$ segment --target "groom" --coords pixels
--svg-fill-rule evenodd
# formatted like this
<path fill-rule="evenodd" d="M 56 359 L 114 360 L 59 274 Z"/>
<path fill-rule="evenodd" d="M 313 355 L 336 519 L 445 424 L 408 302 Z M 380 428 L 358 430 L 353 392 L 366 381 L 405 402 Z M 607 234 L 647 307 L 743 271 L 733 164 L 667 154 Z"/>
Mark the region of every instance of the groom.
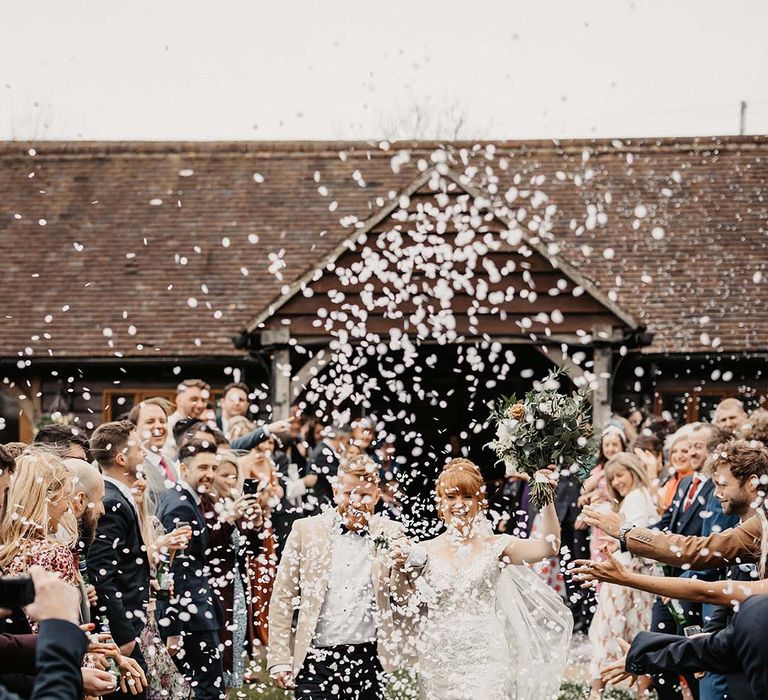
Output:
<path fill-rule="evenodd" d="M 336 508 L 295 522 L 286 543 L 275 582 L 269 610 L 269 645 L 268 664 L 270 675 L 279 688 L 296 690 L 296 698 L 319 700 L 338 697 L 359 700 L 375 700 L 381 697 L 383 674 L 402 666 L 402 646 L 408 620 L 395 613 L 390 601 L 397 595 L 391 575 L 391 561 L 387 551 L 390 544 L 403 535 L 403 526 L 373 512 L 380 497 L 378 470 L 374 462 L 364 454 L 341 459 L 333 489 Z M 297 609 L 299 616 L 294 630 L 291 625 Z"/>

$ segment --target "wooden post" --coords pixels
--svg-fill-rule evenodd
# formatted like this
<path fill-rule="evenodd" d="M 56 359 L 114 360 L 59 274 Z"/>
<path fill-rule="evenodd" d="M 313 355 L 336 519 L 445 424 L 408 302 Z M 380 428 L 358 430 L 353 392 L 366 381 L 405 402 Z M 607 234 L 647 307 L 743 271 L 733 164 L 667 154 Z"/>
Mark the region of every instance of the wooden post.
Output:
<path fill-rule="evenodd" d="M 601 430 L 607 425 L 612 413 L 612 368 L 613 352 L 610 342 L 614 340 L 614 329 L 606 324 L 598 324 L 592 328 L 592 338 L 594 350 L 593 363 L 594 380 L 593 391 L 593 422 L 595 430 Z"/>
<path fill-rule="evenodd" d="M 594 372 L 596 385 L 593 394 L 593 423 L 596 430 L 601 430 L 607 425 L 612 413 L 612 348 L 607 345 L 597 345 L 594 350 Z"/>
<path fill-rule="evenodd" d="M 288 329 L 262 331 L 261 338 L 262 345 L 268 346 L 272 344 L 271 355 L 271 379 L 270 386 L 272 414 L 272 420 L 281 420 L 288 417 L 291 403 L 291 371 L 290 348 L 288 344 L 291 335 Z"/>
<path fill-rule="evenodd" d="M 36 432 L 36 426 L 41 413 L 41 404 L 40 391 L 41 383 L 39 378 L 35 377 L 23 382 L 13 382 L 0 386 L 6 393 L 15 399 L 19 407 L 19 441 L 30 443 Z"/>

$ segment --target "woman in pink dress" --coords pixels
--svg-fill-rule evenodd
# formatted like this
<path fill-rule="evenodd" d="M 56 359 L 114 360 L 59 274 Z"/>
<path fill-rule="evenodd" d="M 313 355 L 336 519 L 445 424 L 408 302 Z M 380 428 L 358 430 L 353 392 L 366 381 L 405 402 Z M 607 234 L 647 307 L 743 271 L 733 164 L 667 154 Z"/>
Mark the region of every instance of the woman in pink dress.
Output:
<path fill-rule="evenodd" d="M 597 599 L 597 608 L 589 630 L 589 636 L 592 647 L 590 671 L 592 688 L 590 698 L 601 698 L 604 686 L 600 678 L 600 669 L 625 655 L 618 640 L 631 641 L 637 633 L 650 627 L 654 595 L 614 584 L 604 583 L 600 588 Z M 646 467 L 636 455 L 622 452 L 608 460 L 605 467 L 606 490 L 614 511 L 618 512 L 624 520 L 630 520 L 640 527 L 646 527 L 658 519 L 657 509 Z M 628 552 L 614 554 L 627 568 L 636 573 L 652 574 L 654 570 L 653 562 L 633 556 Z M 644 691 L 649 683 L 640 683 Z M 637 697 L 645 697 L 639 692 Z"/>
<path fill-rule="evenodd" d="M 612 509 L 613 505 L 607 488 L 605 474 L 605 466 L 612 457 L 622 452 L 626 451 L 628 442 L 624 431 L 619 427 L 610 423 L 601 433 L 597 463 L 590 475 L 585 481 L 582 488 L 582 494 L 578 502 L 579 507 L 588 504 L 607 511 Z M 590 534 L 590 557 L 594 560 L 603 560 L 602 548 L 612 540 L 600 530 L 595 528 Z M 578 527 L 580 521 L 576 521 Z"/>

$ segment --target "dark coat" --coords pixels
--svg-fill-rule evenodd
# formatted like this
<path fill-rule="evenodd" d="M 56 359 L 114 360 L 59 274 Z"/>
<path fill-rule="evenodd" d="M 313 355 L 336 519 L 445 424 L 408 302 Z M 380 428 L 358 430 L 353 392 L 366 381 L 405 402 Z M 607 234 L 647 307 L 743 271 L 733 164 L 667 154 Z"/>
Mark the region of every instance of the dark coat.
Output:
<path fill-rule="evenodd" d="M 105 482 L 104 514 L 98 522 L 95 539 L 88 549 L 87 565 L 90 581 L 96 587 L 99 597 L 98 615 L 106 614 L 114 641 L 119 645 L 123 645 L 139 636 L 146 623 L 146 609 L 149 601 L 150 583 L 150 571 L 147 553 L 142 540 L 138 518 L 135 509 L 118 488 L 109 482 Z"/>
<path fill-rule="evenodd" d="M 182 630 L 190 632 L 218 631 L 222 623 L 222 617 L 216 597 L 212 590 L 209 579 L 210 574 L 209 561 L 210 554 L 207 528 L 202 511 L 197 505 L 191 493 L 180 483 L 160 494 L 157 510 L 157 516 L 166 531 L 172 531 L 180 521 L 190 523 L 193 535 L 188 547 L 174 557 L 172 568 L 174 576 L 174 595 L 170 601 L 158 601 L 156 617 L 160 625 L 161 634 L 166 637 L 179 635 Z M 182 620 L 180 613 L 186 613 L 190 619 Z"/>
<path fill-rule="evenodd" d="M 739 700 L 763 700 L 768 697 L 768 665 L 765 661 L 765 650 L 768 646 L 768 595 L 752 596 L 741 605 L 739 612 L 732 617 L 727 627 L 715 633 L 686 638 L 680 636 L 649 632 L 641 632 L 634 638 L 627 656 L 626 670 L 637 675 L 667 671 L 678 674 L 707 671 L 728 676 L 730 696 Z"/>
<path fill-rule="evenodd" d="M 82 678 L 80 669 L 88 643 L 86 635 L 74 624 L 61 620 L 45 620 L 41 623 L 36 649 L 36 663 L 37 673 L 31 700 L 70 700 L 81 697 L 83 692 Z M 5 687 L 0 687 L 0 700 L 19 700 L 19 696 L 10 692 Z"/>

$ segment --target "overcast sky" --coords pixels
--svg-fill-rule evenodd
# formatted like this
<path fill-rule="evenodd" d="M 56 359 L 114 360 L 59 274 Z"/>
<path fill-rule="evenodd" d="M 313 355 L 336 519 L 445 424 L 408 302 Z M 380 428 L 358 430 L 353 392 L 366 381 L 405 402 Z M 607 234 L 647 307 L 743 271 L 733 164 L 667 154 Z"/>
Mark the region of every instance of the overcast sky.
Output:
<path fill-rule="evenodd" d="M 768 3 L 763 0 L 552 0 L 477 0 L 469 3 L 450 0 L 311 0 L 134 0 L 120 3 L 101 0 L 3 0 L 0 27 L 0 139 L 329 139 L 455 136 L 474 138 L 525 138 L 735 134 L 739 128 L 739 102 L 747 101 L 747 133 L 768 133 Z"/>

